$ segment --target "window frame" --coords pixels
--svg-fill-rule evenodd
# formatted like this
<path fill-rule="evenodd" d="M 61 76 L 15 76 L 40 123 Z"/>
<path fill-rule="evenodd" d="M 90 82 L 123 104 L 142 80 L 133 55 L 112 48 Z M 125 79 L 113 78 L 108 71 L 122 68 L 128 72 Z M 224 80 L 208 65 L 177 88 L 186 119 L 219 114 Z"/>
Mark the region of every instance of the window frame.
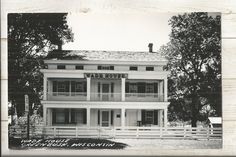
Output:
<path fill-rule="evenodd" d="M 130 66 L 129 69 L 131 71 L 138 71 L 138 66 Z M 131 69 L 134 68 L 136 69 Z"/>
<path fill-rule="evenodd" d="M 66 69 L 66 65 L 62 64 L 61 65 L 57 65 L 57 69 Z"/>
<path fill-rule="evenodd" d="M 75 69 L 78 70 L 84 70 L 84 66 L 82 65 L 75 65 Z M 80 67 L 80 68 L 79 69 L 79 67 Z"/>
<path fill-rule="evenodd" d="M 154 66 L 147 66 L 146 69 L 146 71 L 154 71 Z M 149 70 L 149 68 L 150 68 L 150 69 Z"/>

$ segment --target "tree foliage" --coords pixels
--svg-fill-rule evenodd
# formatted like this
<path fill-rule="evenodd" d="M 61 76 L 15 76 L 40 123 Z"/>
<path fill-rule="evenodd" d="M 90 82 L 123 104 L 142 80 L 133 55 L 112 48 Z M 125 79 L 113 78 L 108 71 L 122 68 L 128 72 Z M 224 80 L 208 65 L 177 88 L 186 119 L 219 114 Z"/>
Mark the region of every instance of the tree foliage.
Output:
<path fill-rule="evenodd" d="M 63 13 L 25 13 L 17 14 L 8 14 L 8 93 L 8 99 L 16 109 L 19 116 L 23 114 L 24 108 L 24 95 L 27 94 L 29 95 L 30 106 L 31 108 L 33 103 L 36 108 L 40 105 L 40 98 L 42 94 L 42 79 L 43 77 L 39 70 L 43 65 L 42 59 L 47 55 L 48 51 L 56 48 L 56 45 L 62 44 L 73 40 L 73 35 L 70 28 L 68 27 L 66 19 L 67 14 Z"/>
<path fill-rule="evenodd" d="M 185 120 L 191 119 L 192 126 L 196 126 L 197 120 L 204 120 L 211 114 L 221 116 L 221 64 L 221 20 L 220 16 L 209 16 L 208 13 L 185 13 L 185 14 L 172 17 L 169 22 L 172 28 L 170 36 L 170 42 L 159 50 L 168 60 L 168 64 L 166 68 L 172 72 L 169 78 L 169 94 L 171 103 L 169 108 L 173 119 L 178 118 Z"/>

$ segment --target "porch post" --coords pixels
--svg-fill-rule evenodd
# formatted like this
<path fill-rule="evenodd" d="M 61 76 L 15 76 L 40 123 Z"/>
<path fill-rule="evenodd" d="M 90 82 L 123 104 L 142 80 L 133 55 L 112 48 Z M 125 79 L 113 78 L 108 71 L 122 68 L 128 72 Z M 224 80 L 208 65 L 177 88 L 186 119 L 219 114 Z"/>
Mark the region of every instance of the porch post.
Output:
<path fill-rule="evenodd" d="M 158 110 L 158 121 L 159 127 L 163 127 L 163 110 Z"/>
<path fill-rule="evenodd" d="M 125 78 L 121 78 L 121 100 L 124 101 L 125 101 Z"/>
<path fill-rule="evenodd" d="M 167 127 L 167 109 L 164 109 L 164 127 Z"/>
<path fill-rule="evenodd" d="M 164 80 L 164 101 L 167 102 L 167 98 L 168 94 L 167 92 L 168 90 L 167 81 L 168 81 L 166 77 Z"/>
<path fill-rule="evenodd" d="M 90 128 L 90 108 L 86 108 L 87 113 L 86 116 L 87 114 L 86 120 L 87 118 L 87 123 L 86 123 L 88 128 L 89 126 Z"/>
<path fill-rule="evenodd" d="M 44 91 L 43 96 L 43 100 L 47 100 L 47 78 L 44 74 L 43 88 Z"/>
<path fill-rule="evenodd" d="M 47 124 L 46 119 L 47 121 L 47 114 L 46 116 L 47 112 L 47 109 L 44 105 L 43 108 L 43 123 L 45 127 Z"/>
<path fill-rule="evenodd" d="M 163 87 L 164 89 L 163 85 L 163 81 L 165 80 L 161 80 L 160 82 L 159 80 L 159 85 L 158 89 L 159 91 L 158 92 L 159 96 L 158 94 L 159 100 L 160 101 L 164 101 L 164 94 Z"/>
<path fill-rule="evenodd" d="M 90 101 L 90 92 L 91 78 L 89 77 L 85 78 L 87 79 L 87 101 Z"/>
<path fill-rule="evenodd" d="M 122 130 L 124 126 L 125 128 L 125 108 L 122 108 L 121 111 L 121 124 Z"/>

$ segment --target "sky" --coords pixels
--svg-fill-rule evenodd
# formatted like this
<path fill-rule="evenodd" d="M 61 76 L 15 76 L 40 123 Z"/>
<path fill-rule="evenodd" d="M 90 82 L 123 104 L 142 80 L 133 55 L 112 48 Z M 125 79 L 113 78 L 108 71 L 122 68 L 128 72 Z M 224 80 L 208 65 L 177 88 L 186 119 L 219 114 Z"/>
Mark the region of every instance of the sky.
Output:
<path fill-rule="evenodd" d="M 69 27 L 71 27 L 74 34 L 74 42 L 67 43 L 62 46 L 63 50 L 89 50 L 122 51 L 148 51 L 148 43 L 153 43 L 153 51 L 157 51 L 161 45 L 166 44 L 169 40 L 169 36 L 171 28 L 168 24 L 168 20 L 175 14 L 165 13 L 142 14 L 112 13 L 109 14 L 107 13 L 96 14 L 92 13 L 69 13 L 67 18 Z"/>

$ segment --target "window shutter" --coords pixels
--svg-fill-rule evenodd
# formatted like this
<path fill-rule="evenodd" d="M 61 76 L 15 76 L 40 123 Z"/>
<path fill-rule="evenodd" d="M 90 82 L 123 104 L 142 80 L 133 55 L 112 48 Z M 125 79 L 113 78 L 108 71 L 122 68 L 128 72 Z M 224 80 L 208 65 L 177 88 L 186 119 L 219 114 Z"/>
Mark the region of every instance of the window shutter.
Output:
<path fill-rule="evenodd" d="M 129 93 L 129 82 L 126 82 L 125 85 L 125 92 L 128 93 Z"/>
<path fill-rule="evenodd" d="M 154 110 L 154 125 L 158 125 L 158 110 Z"/>
<path fill-rule="evenodd" d="M 76 93 L 75 89 L 76 83 L 75 81 L 71 81 L 71 95 L 74 96 L 75 96 L 75 91 Z"/>
<path fill-rule="evenodd" d="M 98 110 L 98 125 L 100 125 L 100 110 Z"/>
<path fill-rule="evenodd" d="M 156 83 L 154 83 L 154 93 L 158 93 L 158 84 Z"/>
<path fill-rule="evenodd" d="M 142 125 L 145 125 L 145 110 L 141 110 L 141 117 Z"/>
<path fill-rule="evenodd" d="M 69 124 L 69 110 L 67 109 L 64 110 L 65 120 L 65 124 Z"/>
<path fill-rule="evenodd" d="M 56 95 L 56 92 L 58 92 L 57 89 L 57 81 L 53 81 L 53 95 Z"/>
<path fill-rule="evenodd" d="M 52 111 L 52 124 L 55 124 L 56 122 L 56 110 L 54 108 Z"/>
<path fill-rule="evenodd" d="M 115 111 L 111 110 L 111 125 L 113 125 L 113 123 L 114 117 L 113 119 L 114 112 Z"/>
<path fill-rule="evenodd" d="M 83 82 L 84 86 L 84 92 L 87 92 L 87 82 Z"/>
<path fill-rule="evenodd" d="M 86 124 L 87 122 L 87 113 L 86 109 L 83 109 L 83 124 Z"/>
<path fill-rule="evenodd" d="M 68 92 L 67 95 L 69 95 L 69 90 L 70 82 L 69 81 L 65 81 L 65 89 L 66 91 L 64 92 Z"/>

